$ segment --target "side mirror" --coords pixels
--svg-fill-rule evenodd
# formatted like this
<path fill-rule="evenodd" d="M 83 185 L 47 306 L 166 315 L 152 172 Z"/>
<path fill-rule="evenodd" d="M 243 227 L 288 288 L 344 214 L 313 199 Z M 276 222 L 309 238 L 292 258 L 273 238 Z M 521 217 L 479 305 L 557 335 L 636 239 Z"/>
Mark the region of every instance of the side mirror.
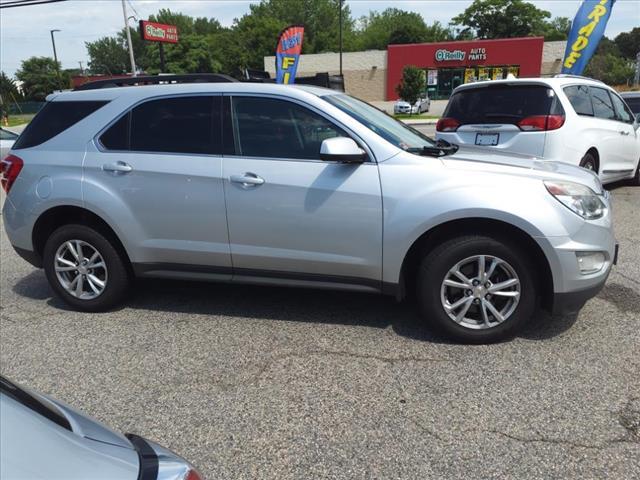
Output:
<path fill-rule="evenodd" d="M 637 124 L 640 124 L 640 114 L 639 112 L 636 116 L 635 120 Z"/>
<path fill-rule="evenodd" d="M 345 137 L 335 137 L 326 139 L 322 142 L 320 150 L 320 158 L 324 161 L 334 161 L 344 163 L 363 163 L 366 158 L 366 152 L 359 147 L 353 139 Z"/>

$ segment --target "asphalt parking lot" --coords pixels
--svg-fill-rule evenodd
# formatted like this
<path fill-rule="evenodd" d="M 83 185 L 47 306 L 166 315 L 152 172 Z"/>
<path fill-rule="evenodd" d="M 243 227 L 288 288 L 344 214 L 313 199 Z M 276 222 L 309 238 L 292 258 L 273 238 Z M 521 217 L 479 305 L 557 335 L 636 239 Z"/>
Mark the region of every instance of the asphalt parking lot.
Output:
<path fill-rule="evenodd" d="M 618 186 L 613 192 L 617 236 L 621 244 L 620 258 L 603 291 L 576 316 L 553 317 L 540 313 L 522 335 L 507 343 L 488 346 L 453 345 L 424 327 L 410 305 L 396 305 L 392 299 L 361 294 L 179 282 L 139 282 L 128 306 L 112 313 L 90 315 L 70 311 L 52 295 L 43 275 L 16 256 L 1 229 L 0 370 L 10 378 L 69 403 L 121 431 L 139 433 L 177 451 L 198 466 L 207 478 L 343 478 L 416 479 L 534 478 L 631 479 L 640 476 L 640 188 Z"/>

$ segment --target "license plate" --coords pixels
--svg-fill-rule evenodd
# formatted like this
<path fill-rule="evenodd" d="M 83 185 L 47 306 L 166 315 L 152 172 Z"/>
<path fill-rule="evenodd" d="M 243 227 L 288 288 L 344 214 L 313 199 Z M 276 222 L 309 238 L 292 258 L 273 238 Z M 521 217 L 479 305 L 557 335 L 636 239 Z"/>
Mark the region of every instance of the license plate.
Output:
<path fill-rule="evenodd" d="M 499 133 L 492 134 L 476 133 L 475 143 L 476 145 L 485 146 L 493 146 L 498 145 L 499 141 Z"/>

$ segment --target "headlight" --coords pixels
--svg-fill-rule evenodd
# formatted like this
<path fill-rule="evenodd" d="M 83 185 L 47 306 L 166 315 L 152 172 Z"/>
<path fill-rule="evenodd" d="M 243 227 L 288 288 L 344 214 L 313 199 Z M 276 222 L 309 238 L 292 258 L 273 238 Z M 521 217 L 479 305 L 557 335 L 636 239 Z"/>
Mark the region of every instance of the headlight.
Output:
<path fill-rule="evenodd" d="M 558 181 L 544 181 L 545 186 L 552 195 L 563 204 L 572 211 L 585 219 L 590 220 L 601 218 L 605 214 L 606 206 L 595 192 L 588 187 L 584 185 L 572 182 Z"/>

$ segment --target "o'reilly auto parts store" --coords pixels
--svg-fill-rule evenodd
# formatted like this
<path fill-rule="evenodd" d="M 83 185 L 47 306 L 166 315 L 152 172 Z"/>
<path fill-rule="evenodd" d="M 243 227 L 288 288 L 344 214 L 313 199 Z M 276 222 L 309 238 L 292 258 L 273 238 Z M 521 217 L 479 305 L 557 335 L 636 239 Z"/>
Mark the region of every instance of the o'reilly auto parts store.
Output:
<path fill-rule="evenodd" d="M 461 84 L 482 80 L 504 78 L 510 73 L 517 77 L 528 77 L 549 76 L 559 72 L 566 43 L 562 41 L 545 43 L 542 37 L 519 38 L 397 45 L 390 45 L 385 52 L 379 50 L 343 53 L 343 70 L 347 92 L 368 101 L 397 100 L 396 87 L 401 80 L 403 68 L 409 64 L 424 69 L 427 82 L 427 90 L 431 99 L 445 99 L 449 97 L 453 89 Z M 302 76 L 322 72 L 339 73 L 339 56 L 335 53 L 302 55 L 297 73 Z M 275 57 L 265 57 L 265 69 L 275 76 Z"/>

